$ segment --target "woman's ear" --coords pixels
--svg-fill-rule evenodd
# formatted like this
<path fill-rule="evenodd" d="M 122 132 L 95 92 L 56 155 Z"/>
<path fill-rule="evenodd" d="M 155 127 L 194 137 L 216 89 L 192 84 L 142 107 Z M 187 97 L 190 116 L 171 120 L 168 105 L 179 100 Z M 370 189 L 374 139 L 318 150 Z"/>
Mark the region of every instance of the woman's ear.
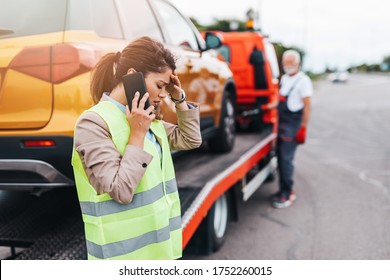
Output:
<path fill-rule="evenodd" d="M 127 72 L 127 74 L 131 74 L 136 73 L 136 70 L 133 68 L 129 68 Z"/>

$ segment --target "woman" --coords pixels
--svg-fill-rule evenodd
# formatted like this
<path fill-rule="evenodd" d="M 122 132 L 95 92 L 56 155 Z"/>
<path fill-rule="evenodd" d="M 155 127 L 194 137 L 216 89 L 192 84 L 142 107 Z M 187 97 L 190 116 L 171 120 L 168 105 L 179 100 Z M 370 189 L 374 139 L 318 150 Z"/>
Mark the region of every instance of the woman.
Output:
<path fill-rule="evenodd" d="M 199 147 L 201 143 L 199 120 L 199 107 L 185 102 L 185 95 L 175 71 L 175 60 L 171 52 L 160 43 L 147 37 L 141 37 L 130 44 L 120 53 L 109 53 L 102 58 L 93 70 L 91 84 L 91 91 L 96 105 L 81 115 L 76 125 L 72 163 L 75 175 L 77 190 L 84 221 L 88 255 L 88 259 L 176 259 L 182 256 L 182 240 L 180 204 L 170 149 L 183 150 Z M 143 72 L 148 93 L 140 100 L 138 107 L 139 92 L 133 99 L 131 112 L 129 109 L 122 81 L 122 76 L 136 72 Z M 161 121 L 158 108 L 162 99 L 168 96 L 175 102 L 178 119 L 178 126 Z M 144 103 L 148 97 L 151 107 L 144 109 Z"/>

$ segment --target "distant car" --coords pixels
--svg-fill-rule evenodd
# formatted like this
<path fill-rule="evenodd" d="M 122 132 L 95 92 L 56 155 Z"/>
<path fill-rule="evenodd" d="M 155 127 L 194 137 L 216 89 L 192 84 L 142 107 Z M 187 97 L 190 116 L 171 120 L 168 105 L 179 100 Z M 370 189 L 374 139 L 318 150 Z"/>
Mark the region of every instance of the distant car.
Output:
<path fill-rule="evenodd" d="M 233 148 L 235 136 L 235 107 L 236 91 L 232 73 L 227 63 L 218 59 L 210 49 L 219 47 L 221 43 L 219 39 L 211 34 L 204 40 L 188 18 L 184 17 L 172 4 L 164 0 L 40 0 L 33 1 L 15 0 L 9 1 L 0 10 L 0 189 L 14 189 L 53 188 L 73 185 L 73 173 L 70 162 L 72 153 L 74 126 L 79 115 L 93 104 L 89 89 L 90 76 L 91 70 L 104 53 L 120 51 L 131 41 L 138 37 L 146 35 L 161 41 L 177 55 L 177 71 L 183 88 L 187 94 L 187 100 L 200 103 L 202 139 L 207 140 L 209 149 L 216 152 L 228 152 Z M 164 121 L 177 122 L 174 106 L 168 97 L 163 102 Z"/>
<path fill-rule="evenodd" d="M 328 78 L 329 80 L 330 81 L 334 83 L 341 82 L 345 83 L 346 82 L 348 81 L 349 73 L 346 71 L 342 71 L 340 72 L 335 72 L 330 74 Z"/>

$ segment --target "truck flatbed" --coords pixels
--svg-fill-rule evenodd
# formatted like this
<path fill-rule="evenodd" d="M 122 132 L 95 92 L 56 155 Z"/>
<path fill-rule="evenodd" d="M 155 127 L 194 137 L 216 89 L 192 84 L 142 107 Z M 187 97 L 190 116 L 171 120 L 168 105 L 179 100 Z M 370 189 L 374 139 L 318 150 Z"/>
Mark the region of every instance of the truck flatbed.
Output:
<path fill-rule="evenodd" d="M 38 197 L 24 193 L 0 191 L 0 202 L 2 210 L 0 216 L 0 246 L 9 247 L 12 251 L 11 258 L 24 259 L 86 259 L 86 251 L 83 224 L 75 189 L 63 188 L 47 192 Z M 239 134 L 236 139 L 235 148 L 228 154 L 211 154 L 204 149 L 183 153 L 175 156 L 174 161 L 182 209 L 183 247 L 187 244 L 189 240 L 213 203 L 221 194 L 246 175 L 269 151 L 275 135 L 271 133 L 253 134 Z M 18 255 L 15 249 L 19 247 L 27 248 Z"/>

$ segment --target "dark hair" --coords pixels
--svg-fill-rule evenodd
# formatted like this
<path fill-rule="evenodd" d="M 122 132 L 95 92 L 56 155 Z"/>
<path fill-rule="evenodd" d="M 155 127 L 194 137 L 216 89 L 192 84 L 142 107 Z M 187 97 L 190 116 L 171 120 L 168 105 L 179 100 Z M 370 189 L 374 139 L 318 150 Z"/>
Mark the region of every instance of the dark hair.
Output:
<path fill-rule="evenodd" d="M 176 70 L 176 65 L 175 64 L 176 60 L 171 51 L 165 48 L 163 44 L 146 36 L 137 39 L 124 48 L 122 52 L 113 53 L 109 53 L 103 56 L 93 69 L 90 88 L 93 99 L 95 103 L 98 103 L 104 92 L 111 92 L 118 84 L 122 82 L 122 77 L 127 73 L 128 69 L 133 68 L 138 72 L 142 72 L 145 77 L 151 72 L 157 72 L 161 73 L 167 69 Z"/>

